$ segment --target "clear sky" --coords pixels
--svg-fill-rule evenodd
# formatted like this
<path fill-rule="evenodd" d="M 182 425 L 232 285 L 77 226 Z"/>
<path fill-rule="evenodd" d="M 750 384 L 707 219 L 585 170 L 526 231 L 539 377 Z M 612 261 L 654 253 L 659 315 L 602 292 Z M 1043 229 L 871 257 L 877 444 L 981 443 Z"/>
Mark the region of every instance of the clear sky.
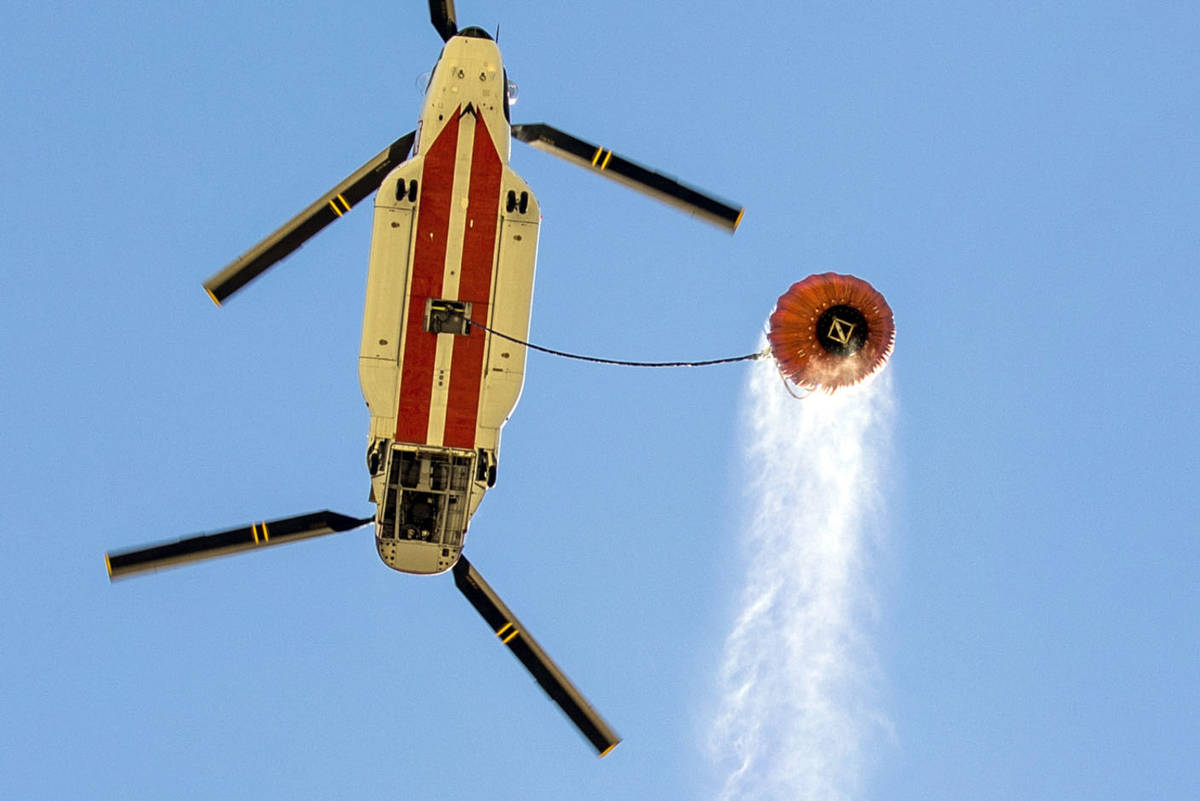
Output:
<path fill-rule="evenodd" d="M 218 311 L 200 289 L 204 280 L 414 124 L 421 97 L 414 86 L 440 51 L 423 2 L 5 3 L 0 18 L 0 170 L 8 194 L 0 220 L 0 446 L 0 520 L 0 796 L 7 798 L 333 798 L 710 799 L 719 785 L 704 750 L 718 666 L 743 574 L 742 365 L 693 371 L 622 371 L 531 355 L 523 400 L 505 431 L 498 481 L 474 520 L 466 553 L 626 741 L 600 761 L 456 592 L 449 578 L 414 579 L 385 568 L 366 530 L 109 585 L 104 550 L 324 508 L 367 515 L 366 414 L 356 378 L 370 216 L 362 206 Z M 746 205 L 745 221 L 734 237 L 517 144 L 511 162 L 539 195 L 543 217 L 532 336 L 548 346 L 626 358 L 681 359 L 733 355 L 753 349 L 775 298 L 796 280 L 827 269 L 864 276 L 886 295 L 896 314 L 894 467 L 870 577 L 883 726 L 869 755 L 861 799 L 1193 799 L 1200 795 L 1200 522 L 1196 309 L 1200 307 L 1200 12 L 1193 3 L 507 3 L 460 0 L 459 22 L 495 29 L 520 96 L 513 120 L 550 123 Z"/>

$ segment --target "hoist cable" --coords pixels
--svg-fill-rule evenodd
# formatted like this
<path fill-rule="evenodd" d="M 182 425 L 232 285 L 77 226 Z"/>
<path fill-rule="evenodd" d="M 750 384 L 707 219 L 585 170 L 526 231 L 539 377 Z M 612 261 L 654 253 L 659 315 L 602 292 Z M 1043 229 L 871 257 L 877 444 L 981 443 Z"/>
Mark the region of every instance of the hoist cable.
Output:
<path fill-rule="evenodd" d="M 594 363 L 623 366 L 664 368 L 677 367 L 697 367 L 761 359 L 771 354 L 769 349 L 740 356 L 697 361 L 650 362 L 610 359 L 565 352 L 537 345 L 497 331 L 479 322 L 468 321 L 468 325 L 477 327 L 493 335 L 528 348 L 555 356 Z"/>

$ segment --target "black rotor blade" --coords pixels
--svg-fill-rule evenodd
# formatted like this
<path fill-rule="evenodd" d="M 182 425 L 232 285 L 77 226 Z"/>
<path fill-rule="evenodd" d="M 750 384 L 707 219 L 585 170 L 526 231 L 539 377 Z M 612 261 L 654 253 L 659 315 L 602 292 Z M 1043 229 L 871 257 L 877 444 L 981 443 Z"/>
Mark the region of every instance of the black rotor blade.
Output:
<path fill-rule="evenodd" d="M 373 518 L 355 518 L 326 510 L 309 514 L 257 523 L 247 526 L 124 551 L 106 553 L 105 558 L 110 580 L 209 558 L 276 545 L 328 534 L 353 530 L 372 522 Z"/>
<path fill-rule="evenodd" d="M 543 123 L 522 125 L 513 125 L 511 130 L 514 137 L 534 147 L 594 171 L 727 230 L 732 233 L 740 223 L 744 210 L 699 190 L 682 183 L 670 176 L 655 171 Z"/>
<path fill-rule="evenodd" d="M 329 224 L 342 216 L 361 200 L 376 190 L 390 171 L 406 160 L 413 144 L 415 134 L 411 131 L 394 142 L 327 193 L 250 250 L 205 282 L 204 287 L 214 302 L 219 305 L 228 297 L 273 265 L 293 252 Z"/>
<path fill-rule="evenodd" d="M 431 20 L 435 28 L 446 42 L 457 33 L 456 13 L 453 0 L 429 0 Z"/>
<path fill-rule="evenodd" d="M 612 730 L 550 658 L 465 557 L 461 557 L 453 569 L 455 584 L 505 644 L 602 757 L 608 754 L 620 741 L 620 737 Z"/>

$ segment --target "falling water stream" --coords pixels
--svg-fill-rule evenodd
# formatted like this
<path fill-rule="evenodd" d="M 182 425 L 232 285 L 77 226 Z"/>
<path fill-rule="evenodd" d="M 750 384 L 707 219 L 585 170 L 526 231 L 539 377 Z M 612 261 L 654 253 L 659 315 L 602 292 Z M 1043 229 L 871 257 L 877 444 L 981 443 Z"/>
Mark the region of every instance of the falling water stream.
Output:
<path fill-rule="evenodd" d="M 814 393 L 799 401 L 788 394 L 771 359 L 753 364 L 743 409 L 747 491 L 744 531 L 740 532 L 745 572 L 724 649 L 719 678 L 719 699 L 710 747 L 722 784 L 717 798 L 761 801 L 811 799 L 834 800 L 859 798 L 868 764 L 867 740 L 887 727 L 878 699 L 878 679 L 871 642 L 873 607 L 872 559 L 884 535 L 882 480 L 889 448 L 893 402 L 890 377 L 886 370 L 869 382 L 830 394 Z"/>

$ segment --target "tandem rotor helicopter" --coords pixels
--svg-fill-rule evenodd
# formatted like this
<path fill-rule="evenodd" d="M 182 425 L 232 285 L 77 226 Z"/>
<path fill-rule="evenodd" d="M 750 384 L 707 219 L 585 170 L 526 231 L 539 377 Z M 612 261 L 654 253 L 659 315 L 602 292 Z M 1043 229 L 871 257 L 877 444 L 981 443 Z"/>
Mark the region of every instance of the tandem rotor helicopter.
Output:
<path fill-rule="evenodd" d="M 375 515 L 361 519 L 324 510 L 105 555 L 110 580 L 190 562 L 374 525 L 378 555 L 390 568 L 415 575 L 452 571 L 456 586 L 602 757 L 621 740 L 555 664 L 462 553 L 470 519 L 495 481 L 501 428 L 514 409 L 524 382 L 526 347 L 492 335 L 493 329 L 523 340 L 528 334 L 540 217 L 537 199 L 525 181 L 508 165 L 512 137 L 584 167 L 733 232 L 744 210 L 545 124 L 510 124 L 507 77 L 496 41 L 480 27 L 458 28 L 453 0 L 429 0 L 432 24 L 445 42 L 430 79 L 417 126 L 203 285 L 217 306 L 374 192 L 375 205 L 359 366 L 360 384 L 370 412 L 367 457 Z"/>

